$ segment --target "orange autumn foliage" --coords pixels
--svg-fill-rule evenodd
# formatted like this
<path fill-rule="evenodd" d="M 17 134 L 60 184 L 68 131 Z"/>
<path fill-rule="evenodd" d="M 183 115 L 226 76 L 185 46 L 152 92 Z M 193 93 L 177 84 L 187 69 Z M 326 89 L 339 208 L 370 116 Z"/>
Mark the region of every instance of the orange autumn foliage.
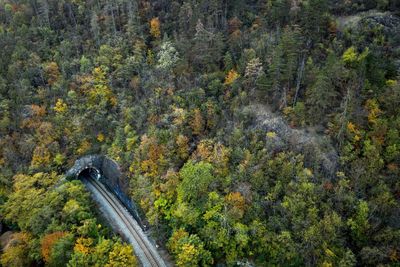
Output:
<path fill-rule="evenodd" d="M 222 175 L 227 175 L 229 171 L 228 167 L 230 152 L 232 151 L 220 143 L 215 143 L 209 139 L 204 139 L 198 144 L 197 148 L 192 157 L 193 159 L 208 162 L 214 165 L 216 173 Z"/>
<path fill-rule="evenodd" d="M 150 22 L 150 34 L 155 38 L 159 38 L 161 35 L 160 26 L 160 22 L 158 18 L 159 17 L 154 17 L 156 18 L 152 18 Z"/>
<path fill-rule="evenodd" d="M 147 176 L 153 178 L 157 177 L 160 173 L 160 170 L 165 163 L 165 159 L 164 155 L 166 151 L 165 146 L 158 144 L 154 137 L 147 137 L 147 135 L 143 135 L 140 147 L 141 152 L 146 158 L 141 162 L 140 167 L 141 171 Z"/>
<path fill-rule="evenodd" d="M 232 69 L 232 71 L 231 69 L 225 78 L 224 85 L 230 85 L 234 83 L 239 77 L 240 76 L 236 71 Z"/>
<path fill-rule="evenodd" d="M 30 108 L 28 117 L 22 121 L 22 127 L 25 128 L 37 128 L 40 123 L 42 117 L 46 115 L 46 110 L 45 106 L 41 106 L 33 104 L 28 108 Z"/>
<path fill-rule="evenodd" d="M 44 106 L 40 106 L 32 104 L 30 107 L 32 112 L 32 115 L 36 117 L 43 117 L 46 113 L 46 108 Z"/>
<path fill-rule="evenodd" d="M 43 258 L 46 263 L 48 263 L 50 259 L 51 253 L 52 248 L 57 241 L 65 236 L 66 236 L 67 233 L 65 232 L 59 231 L 49 234 L 45 235 L 42 239 L 41 244 L 41 251 Z"/>
<path fill-rule="evenodd" d="M 241 26 L 243 25 L 242 21 L 235 16 L 235 17 L 229 20 L 228 23 L 228 30 L 230 34 L 236 31 L 240 30 Z"/>

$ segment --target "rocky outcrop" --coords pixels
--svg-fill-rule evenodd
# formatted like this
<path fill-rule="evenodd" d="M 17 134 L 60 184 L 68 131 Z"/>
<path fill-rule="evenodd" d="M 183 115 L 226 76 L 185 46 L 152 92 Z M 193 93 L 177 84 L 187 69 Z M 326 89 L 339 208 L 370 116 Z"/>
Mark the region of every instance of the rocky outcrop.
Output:
<path fill-rule="evenodd" d="M 397 31 L 400 24 L 400 18 L 396 15 L 390 12 L 382 12 L 375 10 L 368 10 L 370 11 L 360 12 L 356 14 L 345 16 L 341 16 L 337 17 L 337 24 L 338 30 L 343 31 L 350 28 L 356 29 L 360 29 L 362 27 L 374 27 L 378 25 L 383 28 L 385 33 L 393 33 L 393 31 Z"/>
<path fill-rule="evenodd" d="M 256 115 L 256 127 L 266 132 L 266 149 L 272 153 L 283 151 L 292 151 L 303 154 L 306 166 L 317 169 L 328 178 L 334 178 L 339 165 L 339 155 L 329 139 L 329 137 L 319 134 L 312 128 L 296 129 L 292 128 L 282 117 L 274 113 L 265 106 L 260 104 L 247 107 Z"/>
<path fill-rule="evenodd" d="M 397 16 L 389 12 L 385 12 L 387 13 L 377 13 L 368 15 L 364 17 L 360 20 L 360 22 L 359 26 L 368 27 L 370 28 L 379 27 L 381 28 L 385 35 L 390 35 L 398 33 L 400 33 L 400 18 Z"/>
<path fill-rule="evenodd" d="M 2 251 L 6 250 L 10 245 L 12 243 L 13 237 L 14 232 L 10 231 L 8 231 L 4 233 L 0 236 L 0 246 Z"/>

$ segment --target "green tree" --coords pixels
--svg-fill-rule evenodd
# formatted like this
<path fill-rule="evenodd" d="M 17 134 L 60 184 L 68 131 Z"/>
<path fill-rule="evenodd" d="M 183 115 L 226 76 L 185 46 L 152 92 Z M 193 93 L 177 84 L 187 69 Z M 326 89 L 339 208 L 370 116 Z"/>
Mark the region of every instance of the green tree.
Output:
<path fill-rule="evenodd" d="M 210 266 L 213 262 L 211 255 L 211 253 L 204 248 L 204 245 L 201 241 L 198 236 L 194 235 L 190 235 L 185 231 L 183 229 L 179 229 L 173 233 L 168 243 L 168 247 L 175 256 L 177 266 Z"/>
<path fill-rule="evenodd" d="M 178 201 L 191 203 L 196 206 L 204 201 L 207 197 L 209 187 L 214 179 L 212 171 L 213 171 L 213 166 L 209 163 L 201 162 L 195 163 L 189 160 L 183 167 L 180 171 L 179 174 L 182 180 L 177 189 L 178 195 Z"/>

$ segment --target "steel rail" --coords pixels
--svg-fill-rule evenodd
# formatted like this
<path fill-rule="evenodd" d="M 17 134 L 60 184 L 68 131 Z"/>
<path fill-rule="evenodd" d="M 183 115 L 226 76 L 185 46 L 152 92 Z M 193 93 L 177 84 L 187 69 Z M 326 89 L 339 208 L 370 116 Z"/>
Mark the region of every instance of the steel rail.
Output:
<path fill-rule="evenodd" d="M 128 219 L 125 213 L 121 212 L 120 209 L 122 205 L 120 203 L 116 203 L 115 198 L 95 180 L 91 177 L 86 178 L 97 190 L 103 197 L 111 206 L 128 228 L 128 230 L 133 236 L 144 253 L 149 262 L 151 266 L 158 267 L 164 266 L 159 264 L 157 258 L 153 255 L 153 251 L 147 247 L 146 243 L 141 236 L 137 231 L 131 224 Z"/>

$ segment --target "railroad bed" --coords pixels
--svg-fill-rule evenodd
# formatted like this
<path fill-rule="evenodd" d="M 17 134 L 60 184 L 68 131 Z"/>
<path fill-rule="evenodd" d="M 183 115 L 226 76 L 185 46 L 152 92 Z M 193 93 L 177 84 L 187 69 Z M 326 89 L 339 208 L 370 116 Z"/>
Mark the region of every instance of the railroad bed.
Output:
<path fill-rule="evenodd" d="M 166 267 L 166 264 L 158 252 L 155 246 L 148 238 L 136 221 L 116 197 L 105 188 L 106 187 L 96 180 L 90 177 L 84 177 L 87 179 L 82 179 L 88 189 L 93 195 L 95 199 L 103 209 L 103 212 L 107 213 L 107 217 L 112 219 L 111 226 L 118 228 L 117 231 L 126 238 L 133 247 L 137 256 L 144 267 Z"/>

